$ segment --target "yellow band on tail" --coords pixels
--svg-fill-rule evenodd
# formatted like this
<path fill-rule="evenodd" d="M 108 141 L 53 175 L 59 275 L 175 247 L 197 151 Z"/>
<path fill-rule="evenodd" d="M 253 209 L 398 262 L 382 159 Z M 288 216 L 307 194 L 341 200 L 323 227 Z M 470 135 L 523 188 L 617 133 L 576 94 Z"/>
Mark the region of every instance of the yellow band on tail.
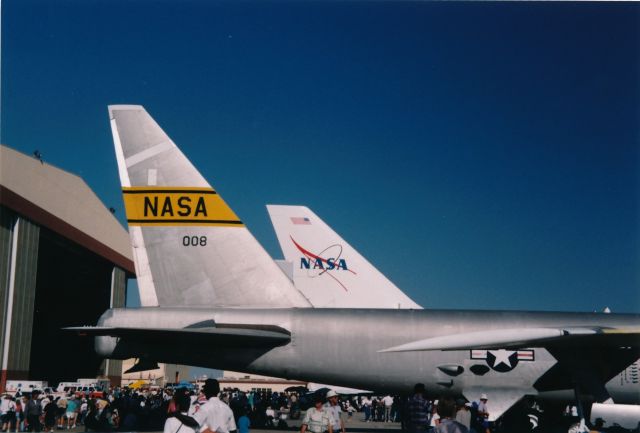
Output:
<path fill-rule="evenodd" d="M 219 195 L 211 188 L 179 187 L 153 187 L 123 187 L 123 193 L 128 223 L 132 226 L 215 226 L 244 227 L 244 225 Z"/>

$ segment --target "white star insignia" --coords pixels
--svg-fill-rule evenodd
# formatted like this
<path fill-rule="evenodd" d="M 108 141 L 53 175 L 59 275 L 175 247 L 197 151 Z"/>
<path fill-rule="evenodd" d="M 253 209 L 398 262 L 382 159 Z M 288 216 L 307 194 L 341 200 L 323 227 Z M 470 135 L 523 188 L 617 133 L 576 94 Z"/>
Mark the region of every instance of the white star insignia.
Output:
<path fill-rule="evenodd" d="M 512 351 L 509 351 L 502 349 L 494 351 L 490 351 L 495 357 L 495 359 L 494 366 L 498 366 L 500 364 L 504 364 L 511 368 L 513 367 L 509 358 L 516 352 Z"/>

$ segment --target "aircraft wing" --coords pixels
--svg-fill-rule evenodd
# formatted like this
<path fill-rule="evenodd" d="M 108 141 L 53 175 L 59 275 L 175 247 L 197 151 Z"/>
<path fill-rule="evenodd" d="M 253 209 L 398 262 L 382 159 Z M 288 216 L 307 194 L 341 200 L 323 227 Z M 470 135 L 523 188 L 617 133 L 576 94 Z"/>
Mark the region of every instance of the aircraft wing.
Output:
<path fill-rule="evenodd" d="M 346 387 L 319 383 L 309 382 L 307 385 L 307 389 L 312 392 L 314 392 L 323 389 L 330 389 L 334 391 L 340 395 L 350 395 L 369 394 L 373 394 L 373 391 Z"/>
<path fill-rule="evenodd" d="M 378 352 L 401 352 L 438 350 L 507 349 L 516 349 L 530 347 L 550 347 L 559 345 L 566 346 L 573 344 L 592 347 L 640 347 L 640 327 L 618 327 L 614 328 L 596 327 L 568 327 L 566 328 L 523 328 L 501 329 L 452 334 L 415 341 L 381 350 Z"/>
<path fill-rule="evenodd" d="M 560 328 L 521 328 L 499 329 L 443 335 L 407 343 L 381 350 L 379 352 L 443 351 L 462 350 L 483 350 L 507 353 L 521 349 L 538 347 L 547 349 L 559 362 L 534 381 L 532 390 L 547 391 L 573 388 L 577 383 L 597 401 L 602 402 L 609 400 L 610 396 L 605 386 L 608 381 L 635 360 L 640 353 L 640 328 L 633 326 L 607 327 L 583 326 Z M 522 389 L 515 393 L 512 392 L 505 394 L 504 390 L 494 393 L 501 396 L 497 400 L 497 406 L 492 406 L 492 419 L 499 416 L 526 393 Z M 470 388 L 463 391 L 467 398 L 473 399 L 486 390 Z"/>
<path fill-rule="evenodd" d="M 76 332 L 82 336 L 89 336 L 94 337 L 101 336 L 122 337 L 145 341 L 157 340 L 164 341 L 172 339 L 180 339 L 180 341 L 202 342 L 204 344 L 214 344 L 225 347 L 273 347 L 285 345 L 292 339 L 290 333 L 282 328 L 274 326 L 244 326 L 217 324 L 213 326 L 174 328 L 114 327 L 100 326 L 67 327 L 63 329 Z"/>

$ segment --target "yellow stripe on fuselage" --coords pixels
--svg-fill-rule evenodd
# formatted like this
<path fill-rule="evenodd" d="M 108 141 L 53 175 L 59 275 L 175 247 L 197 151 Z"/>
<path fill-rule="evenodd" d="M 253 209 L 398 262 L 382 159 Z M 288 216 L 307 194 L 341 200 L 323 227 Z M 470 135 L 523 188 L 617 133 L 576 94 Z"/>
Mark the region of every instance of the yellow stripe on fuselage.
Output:
<path fill-rule="evenodd" d="M 128 223 L 133 226 L 215 226 L 244 227 L 244 225 L 219 195 L 211 188 L 179 187 L 164 187 L 123 187 L 123 193 Z"/>

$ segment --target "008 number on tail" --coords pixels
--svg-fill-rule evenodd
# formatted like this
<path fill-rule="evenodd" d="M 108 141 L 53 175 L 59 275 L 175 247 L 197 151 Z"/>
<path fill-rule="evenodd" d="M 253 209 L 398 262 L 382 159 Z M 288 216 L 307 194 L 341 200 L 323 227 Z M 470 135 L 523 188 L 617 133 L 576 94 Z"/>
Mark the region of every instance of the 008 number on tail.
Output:
<path fill-rule="evenodd" d="M 198 246 L 202 247 L 207 245 L 207 237 L 205 236 L 184 236 L 182 239 L 182 245 L 185 247 L 198 247 Z"/>

